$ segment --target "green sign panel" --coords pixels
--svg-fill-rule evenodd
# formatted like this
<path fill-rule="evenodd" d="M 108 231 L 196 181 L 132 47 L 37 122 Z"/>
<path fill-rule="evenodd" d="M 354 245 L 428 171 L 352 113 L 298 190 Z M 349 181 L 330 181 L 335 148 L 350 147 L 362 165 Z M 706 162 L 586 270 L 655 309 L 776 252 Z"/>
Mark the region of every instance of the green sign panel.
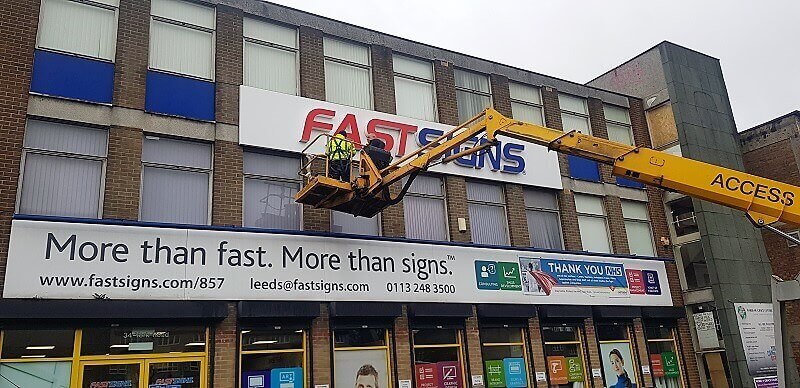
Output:
<path fill-rule="evenodd" d="M 505 378 L 503 360 L 489 360 L 485 362 L 486 376 L 488 388 L 500 388 L 505 387 Z"/>
<path fill-rule="evenodd" d="M 508 262 L 499 262 L 497 263 L 499 274 L 500 289 L 502 290 L 521 291 L 522 289 L 519 267 L 518 263 Z"/>
<path fill-rule="evenodd" d="M 584 377 L 583 364 L 580 357 L 566 357 L 567 369 L 568 382 L 584 382 Z"/>
<path fill-rule="evenodd" d="M 671 351 L 661 352 L 661 356 L 663 365 L 664 373 L 666 377 L 678 377 L 679 375 L 678 361 L 675 353 Z"/>

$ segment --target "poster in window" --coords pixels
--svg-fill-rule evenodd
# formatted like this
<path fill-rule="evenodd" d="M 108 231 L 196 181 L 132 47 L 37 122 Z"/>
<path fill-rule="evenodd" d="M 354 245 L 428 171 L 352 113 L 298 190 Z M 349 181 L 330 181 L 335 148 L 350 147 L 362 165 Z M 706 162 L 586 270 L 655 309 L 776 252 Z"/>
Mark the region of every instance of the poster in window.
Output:
<path fill-rule="evenodd" d="M 415 366 L 416 380 L 416 388 L 440 388 L 438 385 L 438 369 L 436 363 L 426 363 L 422 364 L 418 364 Z"/>
<path fill-rule="evenodd" d="M 637 388 L 635 371 L 636 367 L 634 363 L 629 342 L 616 342 L 614 343 L 601 343 L 600 348 L 603 372 L 606 388 Z"/>
<path fill-rule="evenodd" d="M 665 377 L 678 377 L 679 375 L 678 361 L 675 353 L 671 351 L 666 351 L 661 353 L 661 358 Z"/>
<path fill-rule="evenodd" d="M 568 376 L 567 365 L 566 357 L 562 356 L 547 356 L 549 378 L 550 376 L 550 383 L 553 385 L 561 385 L 569 383 Z"/>
<path fill-rule="evenodd" d="M 503 361 L 505 380 L 505 387 L 510 388 L 521 388 L 527 386 L 527 373 L 524 358 L 505 358 Z"/>
<path fill-rule="evenodd" d="M 583 364 L 581 357 L 566 357 L 567 367 L 567 377 L 569 382 L 585 382 Z"/>
<path fill-rule="evenodd" d="M 372 349 L 368 350 L 359 350 L 337 351 L 334 354 L 334 365 L 335 371 L 334 386 L 338 388 L 380 388 L 389 387 L 388 364 L 388 358 L 386 350 L 378 349 Z"/>
<path fill-rule="evenodd" d="M 503 362 L 502 360 L 488 360 L 484 362 L 485 366 L 487 384 L 485 385 L 489 388 L 500 388 L 505 387 L 505 374 Z"/>
<path fill-rule="evenodd" d="M 455 361 L 445 361 L 436 363 L 438 378 L 438 388 L 463 388 L 460 364 Z"/>
<path fill-rule="evenodd" d="M 665 372 L 662 360 L 661 354 L 651 354 L 650 356 L 651 370 L 652 376 L 656 378 L 660 378 L 665 376 Z"/>

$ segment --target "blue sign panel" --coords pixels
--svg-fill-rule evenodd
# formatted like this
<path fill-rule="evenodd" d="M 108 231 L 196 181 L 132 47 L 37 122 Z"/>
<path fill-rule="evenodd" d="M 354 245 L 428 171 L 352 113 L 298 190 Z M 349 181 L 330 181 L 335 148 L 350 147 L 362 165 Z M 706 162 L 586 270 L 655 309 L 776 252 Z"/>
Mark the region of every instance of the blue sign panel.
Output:
<path fill-rule="evenodd" d="M 557 285 L 572 286 L 605 287 L 620 287 L 627 288 L 627 279 L 625 275 L 624 266 L 621 264 L 586 261 L 541 259 L 541 270 L 554 278 Z"/>
<path fill-rule="evenodd" d="M 587 159 L 572 155 L 568 155 L 568 160 L 570 177 L 581 180 L 596 182 L 600 182 L 600 177 L 599 166 L 597 162 Z"/>
<path fill-rule="evenodd" d="M 293 368 L 280 368 L 272 369 L 270 375 L 270 388 L 303 388 L 303 377 L 302 368 L 298 367 Z"/>
<path fill-rule="evenodd" d="M 487 290 L 499 290 L 500 288 L 499 278 L 497 266 L 497 263 L 493 261 L 475 261 L 475 272 L 478 289 Z"/>
<path fill-rule="evenodd" d="M 72 55 L 36 50 L 34 54 L 34 61 L 31 85 L 31 91 L 36 93 L 98 103 L 112 103 L 114 75 L 114 63 L 84 58 Z"/>
<path fill-rule="evenodd" d="M 146 92 L 145 107 L 148 112 L 159 113 L 195 119 L 211 121 L 215 119 L 215 86 L 213 82 L 201 80 L 153 71 L 148 71 L 146 81 Z"/>
<path fill-rule="evenodd" d="M 647 270 L 642 270 L 645 286 L 645 290 L 646 294 L 656 295 L 660 295 L 662 293 L 660 285 L 660 282 L 657 271 Z"/>
<path fill-rule="evenodd" d="M 248 371 L 243 373 L 242 378 L 242 388 L 271 388 L 270 381 L 270 372 L 267 370 L 260 370 L 258 371 Z"/>
<path fill-rule="evenodd" d="M 504 358 L 503 363 L 507 388 L 516 388 L 527 387 L 527 375 L 524 358 Z"/>

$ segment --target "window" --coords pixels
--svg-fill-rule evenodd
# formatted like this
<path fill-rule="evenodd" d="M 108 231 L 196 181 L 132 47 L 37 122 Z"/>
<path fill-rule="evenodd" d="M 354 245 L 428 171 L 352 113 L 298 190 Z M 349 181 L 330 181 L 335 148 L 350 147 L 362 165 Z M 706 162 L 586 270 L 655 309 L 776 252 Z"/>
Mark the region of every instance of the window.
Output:
<path fill-rule="evenodd" d="M 152 0 L 151 7 L 151 15 L 149 59 L 149 65 L 151 69 L 186 75 L 208 80 L 214 80 L 214 47 L 215 9 L 190 2 L 175 0 Z"/>
<path fill-rule="evenodd" d="M 710 287 L 710 276 L 708 270 L 708 266 L 704 254 L 701 240 L 697 240 L 692 242 L 676 246 L 676 250 L 683 268 L 683 271 L 686 282 L 686 286 L 688 290 Z"/>
<path fill-rule="evenodd" d="M 24 139 L 22 177 L 17 212 L 24 214 L 51 215 L 76 217 L 97 218 L 101 215 L 104 170 L 107 151 L 108 134 L 107 130 L 74 125 L 35 120 L 28 120 Z"/>
<path fill-rule="evenodd" d="M 192 224 L 209 224 L 210 185 L 212 157 L 211 145 L 206 143 L 149 136 L 145 136 L 143 144 L 142 159 L 143 164 L 140 215 L 140 220 L 147 221 Z"/>
<path fill-rule="evenodd" d="M 250 18 L 244 18 L 243 25 L 244 40 L 243 57 L 243 81 L 245 85 L 288 94 L 297 95 L 299 90 L 298 63 L 298 42 L 296 29 L 282 26 Z"/>
<path fill-rule="evenodd" d="M 294 197 L 301 187 L 302 181 L 298 173 L 301 161 L 297 158 L 248 151 L 244 153 L 244 226 L 266 228 L 301 230 L 301 206 L 295 202 Z"/>
<path fill-rule="evenodd" d="M 72 362 L 74 339 L 74 330 L 7 330 L 2 333 L 2 346 L 0 353 L 0 387 L 39 387 L 56 388 L 69 387 L 72 370 Z"/>
<path fill-rule="evenodd" d="M 604 205 L 602 197 L 575 194 L 575 198 L 576 210 L 578 214 L 578 223 L 583 249 L 589 251 L 607 253 L 611 253 L 611 249 Z"/>
<path fill-rule="evenodd" d="M 539 125 L 544 125 L 542 102 L 539 88 L 510 81 L 509 86 L 511 102 L 512 114 L 515 119 Z"/>
<path fill-rule="evenodd" d="M 416 378 L 416 387 L 420 388 L 437 386 L 437 375 L 440 382 L 442 378 L 446 379 L 444 386 L 457 388 L 463 386 L 463 380 L 466 375 L 463 348 L 462 330 L 441 328 L 412 329 L 413 356 L 414 370 Z"/>
<path fill-rule="evenodd" d="M 624 221 L 630 253 L 636 255 L 651 256 L 655 256 L 653 237 L 648 216 L 647 203 L 623 200 L 621 202 Z"/>
<path fill-rule="evenodd" d="M 323 43 L 324 47 L 325 87 L 327 101 L 365 109 L 373 109 L 370 51 L 368 47 L 325 36 Z"/>
<path fill-rule="evenodd" d="M 331 211 L 331 232 L 376 236 L 380 235 L 380 216 L 378 215 L 371 218 L 361 217 L 357 217 L 350 214 L 336 211 Z"/>
<path fill-rule="evenodd" d="M 641 386 L 638 377 L 638 368 L 633 350 L 632 341 L 632 330 L 631 326 L 624 324 L 602 324 L 596 326 L 596 332 L 599 344 L 599 349 L 603 375 L 606 387 L 619 386 L 631 386 L 629 385 Z"/>
<path fill-rule="evenodd" d="M 416 177 L 403 200 L 406 231 L 406 238 L 443 241 L 447 241 L 449 236 L 445 205 L 444 184 L 442 178 L 426 175 L 421 175 Z"/>
<path fill-rule="evenodd" d="M 635 145 L 629 113 L 628 109 L 604 104 L 603 106 L 609 140 L 630 145 Z"/>
<path fill-rule="evenodd" d="M 489 80 L 487 76 L 459 69 L 455 69 L 454 71 L 459 122 L 463 123 L 492 105 L 490 86 Z"/>
<path fill-rule="evenodd" d="M 539 248 L 559 249 L 563 249 L 562 236 L 557 201 L 555 193 L 550 191 L 527 188 L 525 191 L 525 198 L 526 214 L 531 246 Z"/>
<path fill-rule="evenodd" d="M 680 237 L 699 232 L 695 214 L 693 210 L 693 206 L 692 199 L 688 197 L 683 198 L 669 203 L 668 206 L 670 210 L 672 221 L 671 223 L 676 237 Z"/>
<path fill-rule="evenodd" d="M 675 329 L 661 325 L 647 326 L 645 332 L 647 340 L 647 347 L 650 363 L 651 372 L 656 388 L 679 388 L 683 387 L 682 379 L 680 369 L 680 357 L 678 356 L 675 335 Z"/>
<path fill-rule="evenodd" d="M 42 0 L 37 42 L 37 48 L 64 52 L 109 61 L 114 61 L 116 44 L 118 0 L 95 0 L 91 2 L 68 0 Z"/>
<path fill-rule="evenodd" d="M 566 325 L 543 325 L 541 328 L 550 386 L 554 388 L 581 388 L 589 386 L 587 379 L 587 371 L 583 348 L 583 339 L 581 327 Z"/>
<path fill-rule="evenodd" d="M 578 132 L 590 135 L 592 134 L 590 124 L 587 101 L 586 99 L 564 94 L 559 94 L 559 103 L 561 111 L 562 126 L 564 131 L 576 130 Z"/>
<path fill-rule="evenodd" d="M 466 182 L 468 209 L 473 242 L 481 244 L 504 245 L 508 245 L 509 241 L 503 187 L 498 184 L 483 183 L 472 181 Z"/>
<path fill-rule="evenodd" d="M 481 348 L 487 388 L 520 387 L 529 387 L 527 368 L 528 362 L 526 339 L 524 329 L 520 327 L 484 327 L 480 327 Z"/>
<path fill-rule="evenodd" d="M 295 382 L 294 386 L 305 386 L 306 376 L 306 331 L 301 329 L 253 329 L 240 331 L 240 349 L 241 387 L 267 387 L 267 384 L 257 384 L 258 382 L 281 381 L 291 381 Z M 305 382 L 297 385 L 298 381 Z"/>
<path fill-rule="evenodd" d="M 434 76 L 432 63 L 399 55 L 393 55 L 393 62 L 396 104 L 396 114 L 428 121 L 436 121 L 437 117 L 436 102 L 434 86 Z"/>
<path fill-rule="evenodd" d="M 334 387 L 347 387 L 354 386 L 355 377 L 355 388 L 391 388 L 393 379 L 390 374 L 392 369 L 389 349 L 388 330 L 379 328 L 361 328 L 357 329 L 340 329 L 334 330 L 334 353 L 333 357 Z"/>

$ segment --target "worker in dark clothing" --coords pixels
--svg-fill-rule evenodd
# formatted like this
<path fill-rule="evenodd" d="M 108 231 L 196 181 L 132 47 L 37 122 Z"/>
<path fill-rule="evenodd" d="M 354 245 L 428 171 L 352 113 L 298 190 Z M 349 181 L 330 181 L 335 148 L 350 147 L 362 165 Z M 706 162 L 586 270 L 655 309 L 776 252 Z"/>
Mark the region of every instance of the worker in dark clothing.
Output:
<path fill-rule="evenodd" d="M 328 158 L 328 173 L 329 177 L 340 180 L 344 182 L 349 182 L 351 173 L 351 164 L 352 158 L 355 153 L 355 148 L 353 144 L 346 139 L 345 131 L 341 130 L 329 139 L 326 149 L 326 155 Z"/>
<path fill-rule="evenodd" d="M 368 133 L 367 136 L 368 143 L 365 149 L 366 152 L 378 169 L 385 169 L 391 162 L 392 157 L 391 153 L 385 150 L 386 144 L 383 140 L 379 138 L 373 133 Z"/>

